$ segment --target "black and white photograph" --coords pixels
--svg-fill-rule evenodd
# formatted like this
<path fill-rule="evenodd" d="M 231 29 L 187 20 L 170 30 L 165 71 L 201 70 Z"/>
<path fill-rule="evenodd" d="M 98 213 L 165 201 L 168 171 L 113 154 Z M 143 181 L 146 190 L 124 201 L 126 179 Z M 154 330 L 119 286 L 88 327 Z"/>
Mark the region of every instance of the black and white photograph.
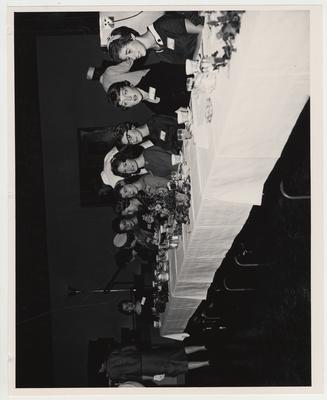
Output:
<path fill-rule="evenodd" d="M 127 388 L 164 390 L 170 388 L 309 388 L 313 386 L 312 343 L 312 269 L 322 265 L 312 265 L 312 226 L 311 209 L 313 112 L 310 23 L 313 11 L 308 7 L 177 7 L 123 7 L 92 11 L 14 9 L 12 14 L 13 34 L 15 212 L 14 235 L 14 389 L 87 388 Z"/>

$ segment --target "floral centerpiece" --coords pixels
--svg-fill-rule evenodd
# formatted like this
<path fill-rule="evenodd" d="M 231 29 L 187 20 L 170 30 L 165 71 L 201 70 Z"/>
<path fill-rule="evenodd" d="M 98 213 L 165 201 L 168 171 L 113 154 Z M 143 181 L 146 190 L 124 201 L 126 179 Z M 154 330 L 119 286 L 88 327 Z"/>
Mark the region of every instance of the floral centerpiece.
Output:
<path fill-rule="evenodd" d="M 187 224 L 190 222 L 189 215 L 189 210 L 191 202 L 191 180 L 189 174 L 185 175 L 183 170 L 184 164 L 175 172 L 171 174 L 171 179 L 169 183 L 170 188 L 175 191 L 176 207 L 174 212 L 174 216 L 176 221 L 179 226 L 179 230 L 181 231 L 181 224 Z"/>
<path fill-rule="evenodd" d="M 181 163 L 177 171 L 173 172 L 166 188 L 161 189 L 153 194 L 150 200 L 147 204 L 147 211 L 142 217 L 145 222 L 151 229 L 156 222 L 161 221 L 155 230 L 155 242 L 158 248 L 156 258 L 155 267 L 153 271 L 154 304 L 154 311 L 156 316 L 165 311 L 165 307 L 168 300 L 168 284 L 170 277 L 168 250 L 178 246 L 182 229 L 182 225 L 190 223 L 189 210 L 191 202 L 191 180 L 188 167 L 185 163 Z M 155 327 L 160 327 L 160 320 L 155 320 Z"/>
<path fill-rule="evenodd" d="M 241 15 L 246 11 L 238 11 L 214 11 L 205 13 L 206 22 L 210 29 L 212 34 L 214 34 L 217 40 L 217 50 L 208 58 L 214 69 L 226 66 L 228 61 L 232 58 L 232 53 L 236 50 L 234 42 L 237 35 L 239 34 L 241 25 Z"/>

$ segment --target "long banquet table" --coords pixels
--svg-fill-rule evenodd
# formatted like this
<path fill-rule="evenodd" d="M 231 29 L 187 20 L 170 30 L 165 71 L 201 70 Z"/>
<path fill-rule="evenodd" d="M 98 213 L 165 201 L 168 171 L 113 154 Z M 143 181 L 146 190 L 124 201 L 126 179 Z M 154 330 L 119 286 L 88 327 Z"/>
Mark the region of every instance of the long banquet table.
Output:
<path fill-rule="evenodd" d="M 309 11 L 249 11 L 242 15 L 241 30 L 235 41 L 237 52 L 233 53 L 229 65 L 211 73 L 207 80 L 208 84 L 214 80 L 213 89 L 209 95 L 205 82 L 198 90 L 192 90 L 191 105 L 193 116 L 192 130 L 193 138 L 184 143 L 184 156 L 191 170 L 192 189 L 191 224 L 183 227 L 183 233 L 179 247 L 170 251 L 169 301 L 161 319 L 161 336 L 182 333 L 189 319 L 206 295 L 215 273 L 232 243 L 246 221 L 253 205 L 260 205 L 264 183 L 280 155 L 301 111 L 308 99 L 310 91 L 309 72 Z M 205 24 L 202 45 L 205 53 L 214 52 L 216 39 Z M 209 124 L 204 117 L 206 104 L 211 101 L 213 108 L 213 117 Z"/>

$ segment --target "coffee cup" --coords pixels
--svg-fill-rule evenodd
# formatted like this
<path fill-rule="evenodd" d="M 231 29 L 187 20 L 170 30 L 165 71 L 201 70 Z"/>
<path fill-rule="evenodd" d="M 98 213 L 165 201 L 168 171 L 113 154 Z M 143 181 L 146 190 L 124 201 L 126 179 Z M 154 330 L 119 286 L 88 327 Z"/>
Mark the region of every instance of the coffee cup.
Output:
<path fill-rule="evenodd" d="M 176 112 L 177 116 L 177 120 L 178 124 L 187 123 L 191 122 L 190 121 L 190 114 L 188 109 L 184 107 L 180 107 Z"/>

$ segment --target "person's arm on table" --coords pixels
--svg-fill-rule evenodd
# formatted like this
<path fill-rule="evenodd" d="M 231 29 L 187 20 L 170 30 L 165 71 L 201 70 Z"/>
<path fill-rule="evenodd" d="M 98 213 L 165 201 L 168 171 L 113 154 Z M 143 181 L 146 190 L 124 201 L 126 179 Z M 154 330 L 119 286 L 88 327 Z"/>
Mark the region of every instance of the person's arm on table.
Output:
<path fill-rule="evenodd" d="M 186 18 L 185 21 L 185 27 L 188 34 L 200 34 L 202 32 L 203 26 L 204 25 L 194 25 L 191 21 Z"/>
<path fill-rule="evenodd" d="M 195 25 L 190 21 L 187 19 L 185 19 L 185 26 L 187 33 L 192 34 L 198 34 L 195 49 L 193 55 L 193 60 L 195 60 L 199 57 L 198 56 L 201 45 L 202 37 L 203 25 Z"/>
<path fill-rule="evenodd" d="M 110 66 L 111 71 L 118 73 L 124 73 L 129 72 L 133 64 L 133 61 L 131 60 L 125 60 L 118 64 Z"/>

